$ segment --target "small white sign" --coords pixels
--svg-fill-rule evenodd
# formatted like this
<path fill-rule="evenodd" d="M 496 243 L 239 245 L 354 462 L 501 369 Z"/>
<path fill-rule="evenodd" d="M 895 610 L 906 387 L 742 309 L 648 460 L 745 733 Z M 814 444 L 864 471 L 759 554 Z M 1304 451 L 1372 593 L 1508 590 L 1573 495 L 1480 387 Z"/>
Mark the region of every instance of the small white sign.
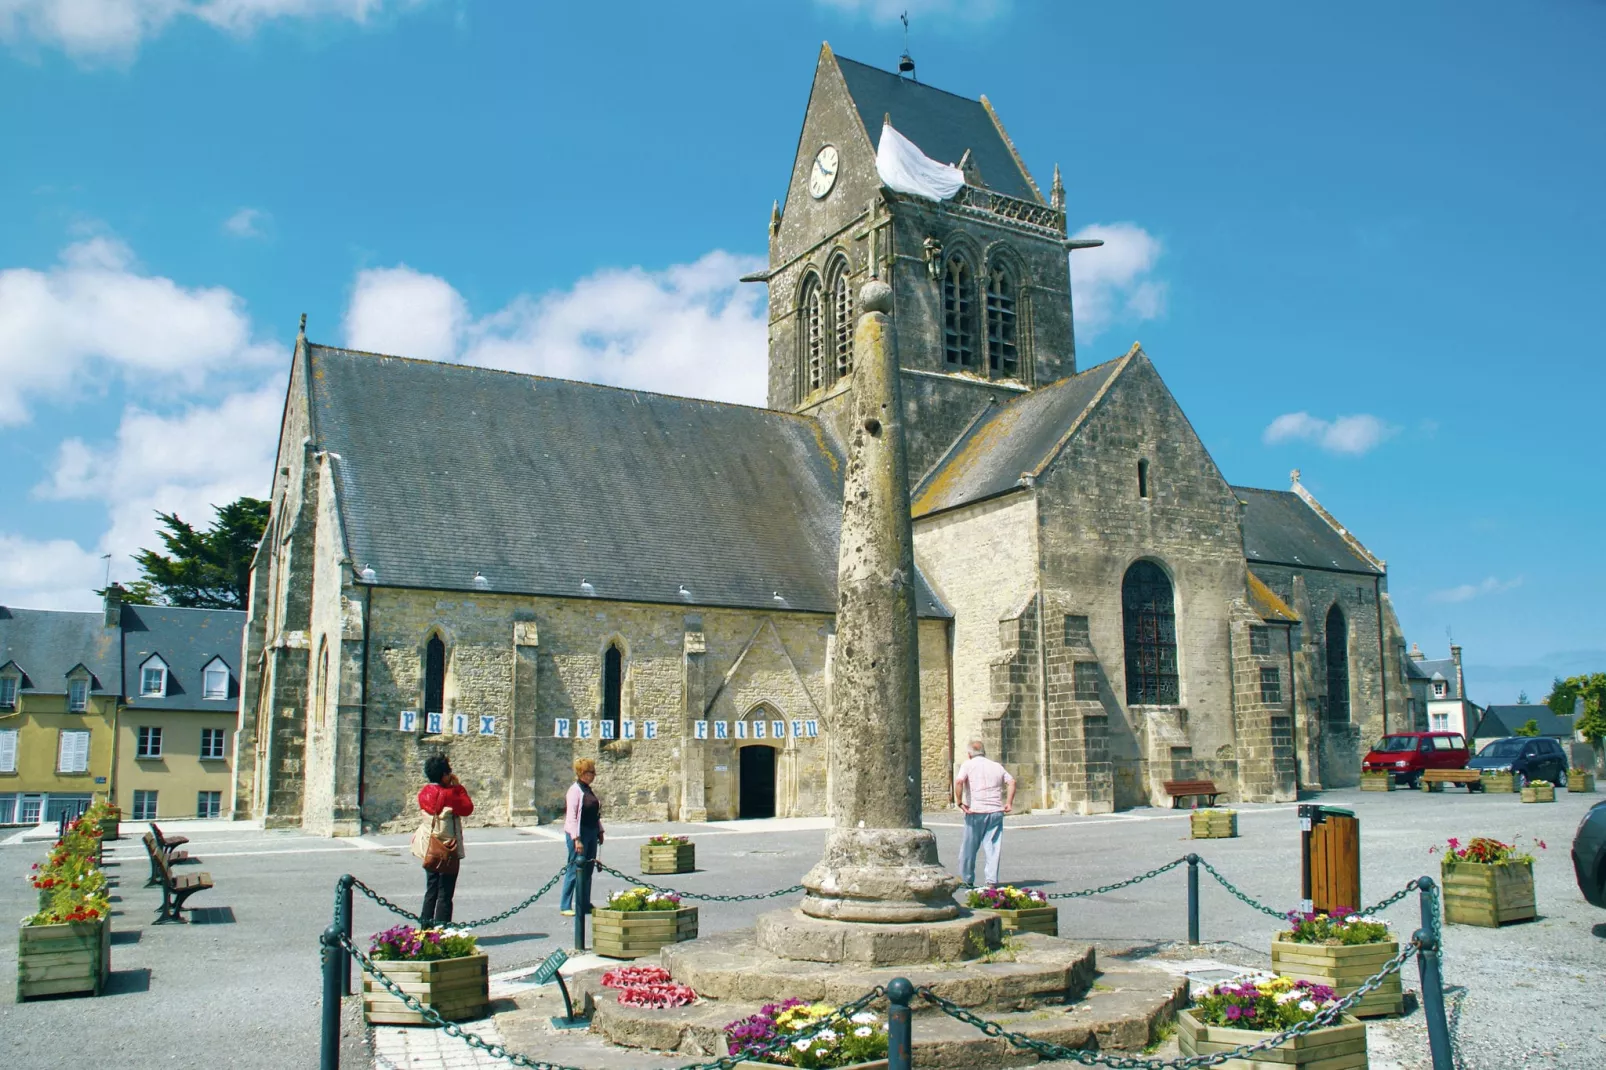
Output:
<path fill-rule="evenodd" d="M 773 739 L 783 739 L 786 734 L 786 722 L 783 720 L 775 720 L 771 722 Z"/>
<path fill-rule="evenodd" d="M 715 739 L 729 739 L 729 723 L 725 721 L 714 721 Z"/>
<path fill-rule="evenodd" d="M 579 720 L 576 722 L 577 730 L 577 738 L 584 739 L 592 738 L 592 722 L 589 720 Z"/>
<path fill-rule="evenodd" d="M 570 719 L 564 718 L 557 718 L 554 722 L 554 738 L 570 738 L 571 732 L 571 723 Z"/>
<path fill-rule="evenodd" d="M 800 720 L 794 720 L 791 722 L 792 730 L 792 735 L 794 739 L 803 737 L 804 733 L 803 728 L 803 722 Z"/>
<path fill-rule="evenodd" d="M 740 739 L 746 739 L 748 736 L 748 723 L 745 721 L 739 721 L 735 723 L 735 738 Z"/>
<path fill-rule="evenodd" d="M 600 732 L 600 737 L 604 740 L 612 740 L 616 738 L 615 735 L 616 727 L 614 722 L 609 719 L 605 719 L 599 722 Z"/>
<path fill-rule="evenodd" d="M 479 722 L 479 735 L 484 736 L 495 736 L 495 716 L 490 716 L 482 715 L 478 718 Z"/>
<path fill-rule="evenodd" d="M 453 734 L 466 735 L 469 731 L 469 715 L 461 713 L 457 713 L 453 715 Z"/>
<path fill-rule="evenodd" d="M 752 737 L 755 739 L 762 739 L 766 738 L 767 726 L 766 722 L 761 719 L 752 723 Z"/>
<path fill-rule="evenodd" d="M 439 712 L 430 712 L 426 714 L 426 727 L 425 729 L 427 734 L 440 734 L 443 730 L 443 715 Z"/>
<path fill-rule="evenodd" d="M 399 730 L 408 733 L 416 732 L 418 720 L 416 711 L 410 710 L 402 710 L 399 716 Z"/>
<path fill-rule="evenodd" d="M 699 720 L 694 723 L 694 738 L 700 740 L 708 738 L 708 721 L 704 720 Z"/>
<path fill-rule="evenodd" d="M 631 740 L 636 738 L 636 724 L 634 720 L 624 720 L 621 722 L 622 728 L 622 734 L 624 739 Z"/>
<path fill-rule="evenodd" d="M 818 736 L 818 721 L 811 719 L 804 722 L 805 732 L 806 736 L 810 738 L 814 738 Z"/>
<path fill-rule="evenodd" d="M 657 722 L 653 720 L 644 721 L 645 738 L 651 740 L 657 738 Z"/>

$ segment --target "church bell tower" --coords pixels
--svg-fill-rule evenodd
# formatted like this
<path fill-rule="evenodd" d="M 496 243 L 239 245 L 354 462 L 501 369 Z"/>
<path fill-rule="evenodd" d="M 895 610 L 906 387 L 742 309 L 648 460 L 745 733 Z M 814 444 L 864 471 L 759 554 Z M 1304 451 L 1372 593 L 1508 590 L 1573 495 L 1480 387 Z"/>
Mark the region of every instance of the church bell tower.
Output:
<path fill-rule="evenodd" d="M 984 408 L 1076 372 L 1067 250 L 1081 243 L 1067 242 L 1063 191 L 1057 171 L 1046 201 L 985 96 L 975 101 L 914 81 L 911 61 L 904 76 L 836 56 L 827 44 L 821 50 L 785 200 L 771 212 L 768 269 L 750 279 L 769 283 L 769 407 L 815 415 L 837 430 L 851 408 L 854 301 L 862 284 L 874 275 L 892 286 L 911 480 L 918 480 Z M 886 122 L 933 160 L 960 167 L 966 184 L 943 201 L 888 190 L 877 173 L 876 152 Z"/>

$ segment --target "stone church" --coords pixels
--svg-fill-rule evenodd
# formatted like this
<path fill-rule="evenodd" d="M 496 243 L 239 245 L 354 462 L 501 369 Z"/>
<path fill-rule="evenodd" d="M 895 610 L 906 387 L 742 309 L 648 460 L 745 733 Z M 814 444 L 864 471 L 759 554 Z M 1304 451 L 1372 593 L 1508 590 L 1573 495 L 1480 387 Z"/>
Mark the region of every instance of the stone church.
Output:
<path fill-rule="evenodd" d="M 238 742 L 236 815 L 336 835 L 409 826 L 424 757 L 444 751 L 477 797 L 477 822 L 527 824 L 559 818 L 573 758 L 597 759 L 597 791 L 614 819 L 691 820 L 825 813 L 837 553 L 856 292 L 872 276 L 891 284 L 909 456 L 917 569 L 924 797 L 940 808 L 965 740 L 979 737 L 1020 779 L 1019 806 L 1087 813 L 1166 803 L 1165 780 L 1209 776 L 1235 800 L 1291 800 L 1299 788 L 1354 784 L 1364 742 L 1419 720 L 1408 699 L 1403 638 L 1388 599 L 1386 567 L 1298 484 L 1283 492 L 1229 485 L 1141 347 L 1083 369 L 1076 356 L 1070 270 L 1067 210 L 1058 172 L 1045 198 L 991 106 L 840 57 L 822 48 L 785 200 L 770 215 L 768 269 L 748 279 L 769 288 L 768 408 L 755 408 L 327 347 L 296 339 L 266 533 L 254 564 Z M 875 152 L 884 121 L 966 180 L 943 202 L 894 192 L 879 181 Z"/>

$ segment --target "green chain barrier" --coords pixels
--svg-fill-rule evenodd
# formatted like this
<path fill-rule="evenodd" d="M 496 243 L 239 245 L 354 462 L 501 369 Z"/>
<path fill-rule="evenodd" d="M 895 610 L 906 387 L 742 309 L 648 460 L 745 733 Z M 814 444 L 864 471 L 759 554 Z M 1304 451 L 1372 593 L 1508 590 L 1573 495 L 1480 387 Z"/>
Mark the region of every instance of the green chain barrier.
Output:
<path fill-rule="evenodd" d="M 595 864 L 595 868 L 631 883 L 632 887 L 645 887 L 654 892 L 661 894 L 673 894 L 683 899 L 713 902 L 740 902 L 762 900 L 795 894 L 804 890 L 800 884 L 770 892 L 747 895 L 742 894 L 730 895 L 704 894 L 677 890 L 652 884 L 637 877 L 624 873 L 598 861 Z"/>
<path fill-rule="evenodd" d="M 1198 863 L 1220 884 L 1229 892 L 1245 904 L 1263 913 L 1281 920 L 1285 919 L 1289 916 L 1289 912 L 1275 909 L 1267 906 L 1238 889 L 1212 866 L 1209 862 L 1201 858 Z"/>
<path fill-rule="evenodd" d="M 1102 894 L 1140 883 L 1163 874 L 1185 863 L 1187 857 L 1183 857 L 1140 875 L 1107 885 L 1077 891 L 1048 893 L 1044 896 L 1048 899 L 1068 899 L 1085 897 Z"/>
<path fill-rule="evenodd" d="M 555 886 L 564 874 L 566 868 L 561 869 L 537 891 L 515 906 L 498 914 L 473 921 L 450 923 L 455 928 L 471 929 L 491 925 L 508 919 L 532 905 Z M 419 915 L 399 906 L 368 886 L 359 879 L 353 878 L 352 887 L 383 908 L 417 923 L 421 920 Z M 337 902 L 340 895 L 337 890 Z"/>

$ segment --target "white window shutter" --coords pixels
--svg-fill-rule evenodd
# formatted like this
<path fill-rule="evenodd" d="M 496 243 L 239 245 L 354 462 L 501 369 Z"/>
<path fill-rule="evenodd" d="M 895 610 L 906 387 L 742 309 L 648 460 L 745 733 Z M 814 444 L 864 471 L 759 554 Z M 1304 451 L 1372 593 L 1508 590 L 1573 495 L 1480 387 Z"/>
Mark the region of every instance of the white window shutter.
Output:
<path fill-rule="evenodd" d="M 90 733 L 86 731 L 64 731 L 60 732 L 60 740 L 58 756 L 58 770 L 64 773 L 77 773 L 87 771 Z"/>
<path fill-rule="evenodd" d="M 76 758 L 76 772 L 88 772 L 91 732 L 85 731 L 79 733 L 78 744 Z"/>
<path fill-rule="evenodd" d="M 11 773 L 16 772 L 16 757 L 18 733 L 14 728 L 9 730 L 0 730 L 0 772 Z"/>

